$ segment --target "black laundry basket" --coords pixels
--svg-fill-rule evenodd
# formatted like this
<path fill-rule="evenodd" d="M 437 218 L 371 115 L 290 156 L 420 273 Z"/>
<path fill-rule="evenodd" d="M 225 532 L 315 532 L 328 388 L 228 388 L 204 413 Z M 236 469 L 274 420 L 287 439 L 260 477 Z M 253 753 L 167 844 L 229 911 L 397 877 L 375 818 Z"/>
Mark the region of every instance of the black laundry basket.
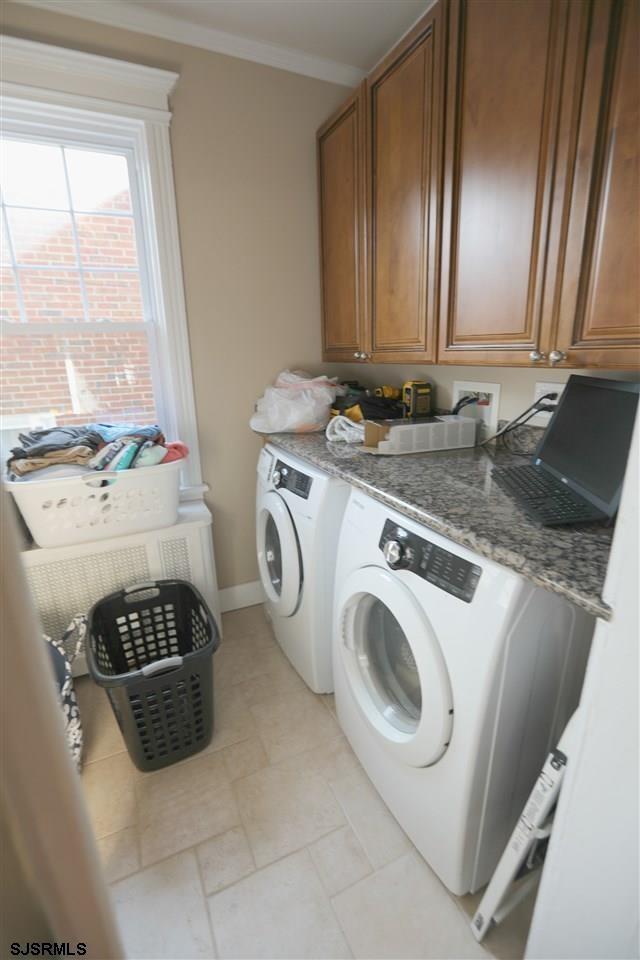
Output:
<path fill-rule="evenodd" d="M 219 645 L 219 634 L 213 617 L 201 595 L 191 584 L 178 580 L 161 580 L 128 587 L 99 600 L 89 612 L 86 647 L 89 670 L 94 681 L 106 690 L 132 760 L 141 771 L 157 770 L 200 751 L 210 742 L 213 731 L 213 654 Z"/>

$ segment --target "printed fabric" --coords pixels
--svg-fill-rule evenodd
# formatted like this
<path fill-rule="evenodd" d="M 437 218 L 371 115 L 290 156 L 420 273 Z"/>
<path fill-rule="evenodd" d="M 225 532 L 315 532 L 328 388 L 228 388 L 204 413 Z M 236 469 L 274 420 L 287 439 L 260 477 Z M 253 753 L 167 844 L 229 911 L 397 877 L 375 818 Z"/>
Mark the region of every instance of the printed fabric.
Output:
<path fill-rule="evenodd" d="M 83 749 L 83 734 L 79 708 L 72 675 L 71 664 L 83 649 L 87 627 L 87 620 L 84 615 L 74 617 L 61 640 L 55 640 L 45 634 L 42 636 L 49 646 L 58 688 L 58 694 L 64 718 L 65 730 L 68 746 L 77 770 L 81 772 Z M 74 633 L 78 633 L 73 651 L 69 655 L 67 646 L 72 640 Z"/>

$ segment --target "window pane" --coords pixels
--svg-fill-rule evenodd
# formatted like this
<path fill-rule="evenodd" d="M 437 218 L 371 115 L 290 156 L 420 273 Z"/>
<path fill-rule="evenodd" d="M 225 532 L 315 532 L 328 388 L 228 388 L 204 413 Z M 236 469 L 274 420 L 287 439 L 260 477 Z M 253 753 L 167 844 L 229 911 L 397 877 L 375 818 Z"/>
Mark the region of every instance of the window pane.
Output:
<path fill-rule="evenodd" d="M 4 267 L 0 270 L 1 279 L 0 302 L 0 318 L 14 322 L 20 322 L 20 315 L 17 291 L 14 275 L 12 269 Z"/>
<path fill-rule="evenodd" d="M 7 265 L 11 264 L 10 250 L 3 217 L 0 217 L 0 221 L 1 225 L 0 230 L 0 261 L 3 265 Z"/>
<path fill-rule="evenodd" d="M 133 218 L 127 216 L 113 216 L 101 214 L 76 214 L 76 221 L 80 250 L 80 257 L 83 265 L 125 267 L 137 268 L 138 264 Z"/>
<path fill-rule="evenodd" d="M 134 322 L 142 322 L 144 318 L 139 276 L 136 272 L 129 273 L 117 272 L 89 272 L 84 274 L 90 320 L 95 321 Z"/>
<path fill-rule="evenodd" d="M 1 185 L 5 203 L 24 206 L 68 209 L 69 206 L 64 172 L 62 151 L 59 146 L 48 145 L 3 139 L 0 143 L 1 155 L 0 154 Z"/>
<path fill-rule="evenodd" d="M 82 423 L 89 421 L 134 421 L 140 423 L 156 423 L 156 413 L 152 389 L 148 342 L 144 332 L 125 332 L 121 334 L 81 332 L 70 335 L 5 336 L 2 345 L 2 415 L 11 417 L 14 424 L 23 417 L 27 426 L 33 414 L 46 415 L 57 424 Z"/>
<path fill-rule="evenodd" d="M 8 208 L 7 217 L 16 261 L 20 264 L 62 264 L 76 266 L 76 255 L 70 214 L 62 212 L 52 212 L 32 209 L 28 210 Z"/>
<path fill-rule="evenodd" d="M 60 269 L 23 269 L 19 273 L 27 321 L 44 323 L 67 322 L 85 322 L 84 309 L 79 274 L 75 271 Z"/>
<path fill-rule="evenodd" d="M 65 148 L 65 153 L 74 209 L 84 211 L 115 209 L 129 211 L 131 207 L 128 172 L 126 157 L 107 153 Z"/>

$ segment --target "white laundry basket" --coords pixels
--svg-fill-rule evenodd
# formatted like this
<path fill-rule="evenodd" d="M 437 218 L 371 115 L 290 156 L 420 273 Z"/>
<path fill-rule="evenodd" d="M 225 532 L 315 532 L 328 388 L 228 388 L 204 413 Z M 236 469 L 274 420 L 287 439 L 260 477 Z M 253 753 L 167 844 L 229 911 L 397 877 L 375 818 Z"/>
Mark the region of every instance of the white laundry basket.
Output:
<path fill-rule="evenodd" d="M 14 481 L 6 483 L 36 543 L 42 547 L 64 546 L 141 532 L 175 524 L 178 510 L 180 469 L 182 461 L 178 460 L 165 464 L 120 471 L 84 473 L 76 477 L 45 480 Z"/>

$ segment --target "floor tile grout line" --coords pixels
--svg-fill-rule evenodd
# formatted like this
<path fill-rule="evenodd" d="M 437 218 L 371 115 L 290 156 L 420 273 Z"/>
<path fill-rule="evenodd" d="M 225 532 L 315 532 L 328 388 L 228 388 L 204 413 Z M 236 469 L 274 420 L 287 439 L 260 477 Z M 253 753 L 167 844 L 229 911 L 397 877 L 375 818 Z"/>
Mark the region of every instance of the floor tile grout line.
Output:
<path fill-rule="evenodd" d="M 319 870 L 315 862 L 308 844 L 304 849 L 307 850 L 308 858 L 315 873 L 322 891 L 336 922 L 338 928 L 342 935 L 352 959 L 355 955 L 354 950 L 345 930 L 343 928 L 334 908 L 331 897 L 328 893 Z"/>
<path fill-rule="evenodd" d="M 307 848 L 320 876 L 321 882 L 329 899 L 330 899 L 349 889 L 362 880 L 376 872 L 376 868 L 371 863 L 362 844 L 348 821 L 345 824 L 307 844 Z M 331 893 L 328 889 L 315 859 L 312 847 L 324 840 L 345 829 L 351 831 L 362 851 L 369 869 L 368 873 L 342 888 L 334 893 Z"/>
<path fill-rule="evenodd" d="M 235 785 L 241 781 L 235 781 L 232 785 L 241 822 L 243 828 L 247 837 L 249 848 L 256 866 L 256 872 L 267 868 L 287 858 L 287 857 L 306 849 L 313 843 L 349 825 L 346 821 L 338 827 L 332 827 L 328 832 L 321 835 L 306 843 L 296 847 L 277 857 L 265 864 L 259 865 L 256 860 L 254 851 L 250 841 L 248 829 L 243 819 L 239 804 L 237 801 L 237 794 L 235 790 Z M 344 818 L 344 813 L 340 807 L 340 809 Z M 310 851 L 308 856 L 312 857 Z M 239 882 L 245 878 L 240 878 Z"/>
<path fill-rule="evenodd" d="M 200 857 L 198 856 L 197 847 L 193 846 L 193 853 L 196 863 L 196 867 L 199 879 L 203 903 L 209 929 L 214 957 L 219 958 L 219 952 L 218 945 L 216 940 L 213 922 L 211 915 L 210 907 L 204 879 Z"/>
<path fill-rule="evenodd" d="M 128 754 L 127 749 L 123 742 L 123 748 L 112 753 L 107 754 L 103 756 L 89 760 L 83 760 L 82 764 L 82 768 L 80 772 L 82 774 L 86 769 L 94 764 L 99 763 L 105 760 L 111 759 L 124 753 Z"/>

